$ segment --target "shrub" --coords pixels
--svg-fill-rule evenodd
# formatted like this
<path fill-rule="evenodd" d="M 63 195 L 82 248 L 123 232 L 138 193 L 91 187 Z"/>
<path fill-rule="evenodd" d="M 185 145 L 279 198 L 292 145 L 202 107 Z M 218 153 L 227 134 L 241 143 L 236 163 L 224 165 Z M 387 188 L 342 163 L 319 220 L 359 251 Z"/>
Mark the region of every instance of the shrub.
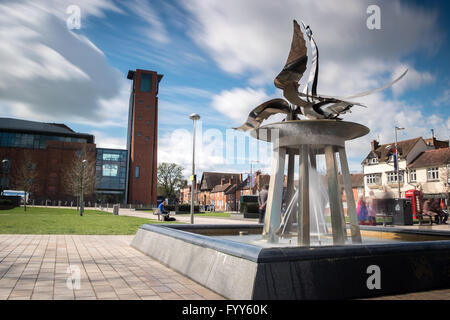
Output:
<path fill-rule="evenodd" d="M 6 206 L 10 206 L 14 204 L 13 203 L 11 200 L 5 199 L 1 199 L 0 201 L 0 205 Z"/>
<path fill-rule="evenodd" d="M 190 212 L 190 205 L 188 204 L 182 204 L 177 206 L 173 205 L 168 205 L 164 206 L 167 211 L 176 211 L 176 206 L 177 208 L 178 206 L 177 211 L 182 212 Z M 198 205 L 194 205 L 194 212 L 199 212 L 199 207 Z"/>

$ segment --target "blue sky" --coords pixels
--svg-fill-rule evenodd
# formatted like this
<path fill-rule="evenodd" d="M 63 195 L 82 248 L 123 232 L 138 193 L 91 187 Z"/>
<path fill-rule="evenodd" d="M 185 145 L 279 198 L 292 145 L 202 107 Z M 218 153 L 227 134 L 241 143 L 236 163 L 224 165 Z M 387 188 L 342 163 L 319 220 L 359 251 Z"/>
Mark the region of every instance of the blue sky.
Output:
<path fill-rule="evenodd" d="M 409 75 L 391 89 L 357 100 L 368 105 L 368 109 L 354 107 L 351 114 L 344 115 L 345 120 L 363 123 L 371 129 L 371 134 L 347 144 L 351 170 L 358 171 L 362 160 L 369 150 L 371 138 L 379 138 L 383 144 L 392 141 L 396 124 L 407 128 L 399 136 L 404 139 L 420 136 L 429 137 L 431 127 L 439 139 L 448 139 L 450 126 L 450 67 L 448 34 L 450 22 L 445 18 L 450 8 L 448 1 L 372 1 L 350 0 L 338 1 L 286 0 L 281 2 L 265 0 L 227 1 L 157 1 L 72 0 L 0 1 L 0 63 L 0 116 L 51 122 L 64 122 L 77 131 L 95 134 L 97 146 L 125 148 L 129 84 L 126 74 L 129 69 L 150 69 L 164 75 L 160 85 L 159 104 L 159 161 L 177 162 L 188 169 L 190 165 L 190 134 L 192 123 L 187 117 L 194 111 L 202 116 L 201 156 L 198 160 L 198 170 L 249 171 L 249 162 L 226 162 L 225 131 L 244 122 L 250 110 L 266 100 L 283 96 L 274 86 L 273 80 L 285 63 L 290 46 L 293 19 L 302 20 L 311 26 L 320 51 L 319 93 L 343 96 L 371 89 L 382 85 L 409 67 Z M 381 30 L 369 30 L 366 25 L 367 6 L 376 3 L 381 9 Z M 65 22 L 70 15 L 65 12 L 70 5 L 79 6 L 81 15 L 81 29 L 69 30 Z M 261 156 L 256 167 L 266 170 L 270 164 L 269 157 Z"/>

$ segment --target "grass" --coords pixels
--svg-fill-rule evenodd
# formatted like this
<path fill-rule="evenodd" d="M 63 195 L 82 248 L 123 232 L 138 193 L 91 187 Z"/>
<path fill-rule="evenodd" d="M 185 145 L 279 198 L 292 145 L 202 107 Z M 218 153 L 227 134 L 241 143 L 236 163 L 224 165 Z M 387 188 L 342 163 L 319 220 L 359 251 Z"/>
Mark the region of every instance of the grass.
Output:
<path fill-rule="evenodd" d="M 78 211 L 74 209 L 48 208 L 36 207 L 27 207 L 26 213 L 22 207 L 18 207 L 10 210 L 0 210 L 0 234 L 58 234 L 97 235 L 131 235 L 135 234 L 141 225 L 147 223 L 169 223 L 167 222 L 159 222 L 156 220 L 137 217 L 125 216 L 116 216 L 109 212 L 96 210 L 85 210 L 84 215 L 80 216 Z"/>

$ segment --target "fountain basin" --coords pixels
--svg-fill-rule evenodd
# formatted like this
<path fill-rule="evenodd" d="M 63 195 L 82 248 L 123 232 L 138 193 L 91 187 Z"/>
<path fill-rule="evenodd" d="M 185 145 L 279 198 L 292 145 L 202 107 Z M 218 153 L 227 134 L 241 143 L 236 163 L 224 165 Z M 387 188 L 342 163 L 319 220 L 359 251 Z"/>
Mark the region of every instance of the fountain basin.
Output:
<path fill-rule="evenodd" d="M 131 244 L 135 248 L 188 277 L 229 299 L 338 299 L 359 298 L 427 290 L 450 287 L 450 233 L 418 230 L 417 236 L 429 241 L 409 242 L 398 242 L 375 244 L 362 244 L 347 246 L 295 247 L 260 247 L 255 245 L 204 235 L 238 235 L 241 230 L 252 234 L 261 233 L 262 225 L 146 225 L 141 226 Z M 380 268 L 381 289 L 371 289 L 366 285 L 371 274 L 367 268 L 374 265 Z M 362 228 L 364 232 L 387 232 L 398 236 L 407 235 L 411 238 L 412 230 L 404 230 L 397 228 L 375 228 L 373 229 Z"/>

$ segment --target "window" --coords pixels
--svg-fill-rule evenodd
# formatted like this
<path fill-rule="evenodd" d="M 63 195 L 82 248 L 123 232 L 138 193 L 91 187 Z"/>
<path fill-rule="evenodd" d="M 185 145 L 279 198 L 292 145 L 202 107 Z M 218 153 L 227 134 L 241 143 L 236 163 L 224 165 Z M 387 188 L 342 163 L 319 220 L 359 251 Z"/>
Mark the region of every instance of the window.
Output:
<path fill-rule="evenodd" d="M 119 161 L 120 155 L 118 154 L 112 154 L 104 153 L 103 156 L 103 160 L 110 161 Z"/>
<path fill-rule="evenodd" d="M 397 182 L 397 173 L 395 172 L 387 172 L 387 182 L 390 183 L 395 183 Z M 401 171 L 398 173 L 400 181 L 401 182 L 403 182 L 403 171 Z"/>
<path fill-rule="evenodd" d="M 376 185 L 380 184 L 380 175 L 378 174 L 368 174 L 370 175 L 366 175 L 366 183 L 369 185 Z"/>
<path fill-rule="evenodd" d="M 138 120 L 142 120 L 142 116 L 138 116 Z"/>
<path fill-rule="evenodd" d="M 434 167 L 432 168 L 428 168 L 427 171 L 427 177 L 429 181 L 432 181 L 439 180 L 439 169 L 438 167 Z"/>
<path fill-rule="evenodd" d="M 146 141 L 149 141 L 150 139 L 149 135 L 148 137 L 147 135 L 145 138 Z"/>
<path fill-rule="evenodd" d="M 376 158 L 370 158 L 369 160 L 369 164 L 377 164 L 378 163 L 378 159 Z"/>
<path fill-rule="evenodd" d="M 146 108 L 150 109 L 152 107 L 150 105 L 146 105 Z"/>
<path fill-rule="evenodd" d="M 410 182 L 415 182 L 417 181 L 417 177 L 416 170 L 414 169 L 410 171 Z"/>
<path fill-rule="evenodd" d="M 140 174 L 140 168 L 141 167 L 137 166 L 135 168 L 135 174 L 136 178 L 139 178 Z"/>
<path fill-rule="evenodd" d="M 114 177 L 118 175 L 118 165 L 108 164 L 104 164 L 103 167 L 103 176 Z"/>
<path fill-rule="evenodd" d="M 149 125 L 151 123 L 149 122 L 151 121 L 147 120 L 145 121 L 146 125 Z"/>
<path fill-rule="evenodd" d="M 450 184 L 450 164 L 447 164 L 447 183 Z"/>
<path fill-rule="evenodd" d="M 137 136 L 142 136 L 142 133 L 141 132 L 137 132 Z"/>
<path fill-rule="evenodd" d="M 152 74 L 143 73 L 141 74 L 140 87 L 140 91 L 143 92 L 151 92 L 152 86 Z"/>

